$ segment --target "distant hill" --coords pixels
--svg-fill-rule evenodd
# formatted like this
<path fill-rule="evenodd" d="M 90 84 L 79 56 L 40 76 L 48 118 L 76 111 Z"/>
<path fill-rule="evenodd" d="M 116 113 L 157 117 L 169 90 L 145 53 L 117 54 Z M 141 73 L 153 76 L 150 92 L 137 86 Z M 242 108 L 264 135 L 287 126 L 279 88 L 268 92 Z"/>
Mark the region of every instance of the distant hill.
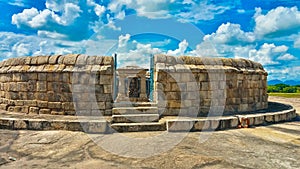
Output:
<path fill-rule="evenodd" d="M 272 80 L 268 81 L 268 85 L 274 85 L 282 83 L 285 84 L 293 86 L 296 85 L 300 85 L 300 81 L 291 80 L 283 81 L 276 79 L 277 80 Z"/>

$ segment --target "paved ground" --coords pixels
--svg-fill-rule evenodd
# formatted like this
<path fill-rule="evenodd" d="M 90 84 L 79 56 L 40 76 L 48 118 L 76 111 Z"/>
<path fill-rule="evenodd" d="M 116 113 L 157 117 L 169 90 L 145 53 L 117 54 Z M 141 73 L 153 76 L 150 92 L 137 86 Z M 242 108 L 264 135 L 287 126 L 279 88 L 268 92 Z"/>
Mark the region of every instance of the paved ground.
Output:
<path fill-rule="evenodd" d="M 158 138 L 156 143 L 152 142 L 145 144 L 145 142 L 124 142 L 120 139 L 116 140 L 119 136 L 115 134 L 108 137 L 104 135 L 90 135 L 80 132 L 58 131 L 20 131 L 0 130 L 0 168 L 72 168 L 176 168 L 283 168 L 299 168 L 300 164 L 300 121 L 291 122 L 246 129 L 237 129 L 210 133 L 206 132 L 197 132 L 189 133 L 180 143 L 175 146 L 170 146 L 170 149 L 165 152 L 159 153 L 160 147 L 167 147 L 175 140 L 181 137 L 182 133 L 174 133 L 168 137 L 163 139 Z M 146 138 L 152 138 L 163 133 L 161 132 L 140 132 L 138 133 L 122 133 L 127 138 L 136 138 L 136 140 Z M 270 97 L 270 101 L 278 101 L 291 104 L 300 112 L 300 99 L 285 99 L 277 97 Z M 133 154 L 138 155 L 142 156 L 146 153 L 158 153 L 158 155 L 151 156 L 147 158 L 132 158 Z M 113 154 L 111 150 L 115 150 L 119 155 Z M 202 139 L 207 137 L 207 141 Z"/>

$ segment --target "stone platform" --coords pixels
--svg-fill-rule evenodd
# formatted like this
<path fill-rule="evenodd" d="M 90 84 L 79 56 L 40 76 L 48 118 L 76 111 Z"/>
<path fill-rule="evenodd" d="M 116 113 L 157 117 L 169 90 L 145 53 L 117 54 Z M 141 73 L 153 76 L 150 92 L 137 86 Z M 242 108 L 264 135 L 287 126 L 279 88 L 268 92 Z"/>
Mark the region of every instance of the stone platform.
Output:
<path fill-rule="evenodd" d="M 237 115 L 231 115 L 216 117 L 202 117 L 194 118 L 171 116 L 162 117 L 158 122 L 132 123 L 121 123 L 121 125 L 112 124 L 112 116 L 103 116 L 99 117 L 93 116 L 66 116 L 44 115 L 35 115 L 2 111 L 0 113 L 0 129 L 25 130 L 59 130 L 82 131 L 90 133 L 102 133 L 125 132 L 150 131 L 162 131 L 166 130 L 170 132 L 195 131 L 200 131 L 221 130 L 265 125 L 294 120 L 297 116 L 295 109 L 290 105 L 273 102 L 269 102 L 269 107 L 268 109 L 255 112 L 244 113 Z"/>

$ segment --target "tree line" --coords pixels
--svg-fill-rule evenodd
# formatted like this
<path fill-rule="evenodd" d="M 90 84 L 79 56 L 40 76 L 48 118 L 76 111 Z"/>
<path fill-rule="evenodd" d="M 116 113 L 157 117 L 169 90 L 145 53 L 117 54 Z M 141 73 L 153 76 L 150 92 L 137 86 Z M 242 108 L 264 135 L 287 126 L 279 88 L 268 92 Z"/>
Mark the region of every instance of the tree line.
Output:
<path fill-rule="evenodd" d="M 267 92 L 270 93 L 300 93 L 300 85 L 291 86 L 291 85 L 284 84 L 280 83 L 282 84 L 270 85 L 267 87 Z"/>

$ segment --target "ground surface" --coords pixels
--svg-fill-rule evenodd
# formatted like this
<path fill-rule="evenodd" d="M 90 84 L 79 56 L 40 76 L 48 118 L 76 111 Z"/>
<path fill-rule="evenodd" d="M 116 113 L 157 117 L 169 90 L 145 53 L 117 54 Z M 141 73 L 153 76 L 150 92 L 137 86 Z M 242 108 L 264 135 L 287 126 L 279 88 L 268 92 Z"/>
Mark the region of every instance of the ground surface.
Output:
<path fill-rule="evenodd" d="M 158 143 L 153 144 L 152 149 L 147 149 L 147 147 L 142 147 L 140 143 L 123 143 L 122 140 L 112 140 L 106 139 L 106 142 L 100 142 L 105 139 L 105 135 L 88 135 L 81 132 L 59 131 L 22 131 L 0 130 L 0 168 L 31 168 L 137 168 L 238 168 L 299 168 L 300 164 L 300 121 L 295 121 L 267 126 L 263 126 L 254 128 L 229 130 L 210 133 L 206 132 L 196 132 L 190 133 L 177 145 L 162 153 L 157 153 L 160 148 L 169 145 L 170 140 L 157 139 Z M 284 103 L 292 104 L 296 109 L 299 114 L 300 110 L 300 98 L 292 98 L 270 97 L 270 101 L 278 101 Z M 140 132 L 138 133 L 126 133 L 122 135 L 131 138 L 147 138 L 161 134 L 161 132 Z M 159 154 L 146 158 L 134 158 L 130 155 L 146 152 Z M 111 142 L 121 154 L 129 157 L 120 156 L 112 153 L 107 148 L 107 144 Z M 170 139 L 180 137 L 181 133 L 174 133 Z M 129 150 L 136 150 L 133 153 Z"/>
<path fill-rule="evenodd" d="M 279 97 L 292 98 L 300 98 L 300 93 L 268 93 L 270 97 L 271 96 Z"/>

